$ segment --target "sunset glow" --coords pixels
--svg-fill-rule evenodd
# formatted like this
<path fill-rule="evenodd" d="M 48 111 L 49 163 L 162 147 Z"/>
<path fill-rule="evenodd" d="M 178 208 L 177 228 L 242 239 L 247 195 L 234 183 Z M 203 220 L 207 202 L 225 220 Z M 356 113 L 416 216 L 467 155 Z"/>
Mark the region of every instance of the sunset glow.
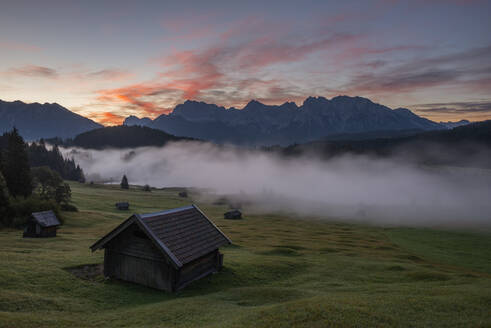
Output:
<path fill-rule="evenodd" d="M 365 97 L 393 108 L 406 107 L 418 114 L 436 121 L 468 119 L 472 121 L 491 119 L 491 42 L 490 1 L 399 1 L 375 0 L 338 2 L 328 1 L 262 1 L 242 3 L 218 1 L 204 2 L 175 2 L 159 1 L 144 3 L 107 1 L 100 5 L 93 2 L 68 3 L 60 1 L 32 2 L 27 6 L 21 1 L 2 4 L 0 12 L 0 99 L 8 101 L 19 100 L 26 102 L 57 102 L 73 111 L 107 125 L 121 124 L 128 115 L 153 118 L 172 111 L 174 106 L 188 99 L 199 100 L 224 106 L 242 108 L 251 98 L 272 105 L 294 100 L 298 105 L 309 96 L 333 97 L 341 94 Z"/>

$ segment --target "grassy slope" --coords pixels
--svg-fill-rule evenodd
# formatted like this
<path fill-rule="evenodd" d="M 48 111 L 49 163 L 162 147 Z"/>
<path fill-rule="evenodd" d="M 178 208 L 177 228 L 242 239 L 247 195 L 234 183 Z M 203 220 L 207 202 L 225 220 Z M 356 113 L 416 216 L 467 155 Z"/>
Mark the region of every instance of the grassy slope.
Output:
<path fill-rule="evenodd" d="M 91 254 L 88 248 L 99 237 L 130 215 L 114 210 L 114 202 L 128 199 L 132 206 L 131 212 L 149 212 L 188 204 L 192 200 L 176 197 L 177 190 L 161 190 L 148 193 L 137 190 L 122 191 L 118 188 L 72 184 L 74 201 L 81 211 L 77 213 L 65 213 L 66 222 L 56 239 L 21 239 L 21 231 L 7 230 L 0 231 L 0 327 L 48 327 L 59 326 L 108 327 L 276 327 L 375 326 L 491 326 L 491 295 L 490 236 L 415 229 L 390 229 L 306 220 L 275 215 L 247 216 L 243 221 L 227 221 L 221 218 L 226 207 L 198 204 L 236 244 L 223 249 L 225 268 L 222 272 L 195 283 L 180 293 L 168 294 L 133 284 L 116 281 L 86 281 L 75 277 L 63 268 L 85 264 L 100 263 L 104 257 L 102 251 Z"/>

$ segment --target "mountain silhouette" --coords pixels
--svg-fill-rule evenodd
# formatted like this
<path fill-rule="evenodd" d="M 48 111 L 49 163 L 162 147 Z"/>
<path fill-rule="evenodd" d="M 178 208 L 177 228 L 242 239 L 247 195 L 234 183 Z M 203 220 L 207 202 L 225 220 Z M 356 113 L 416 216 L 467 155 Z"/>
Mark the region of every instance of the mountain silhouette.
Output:
<path fill-rule="evenodd" d="M 188 101 L 176 106 L 173 112 L 168 115 L 162 115 L 153 120 L 146 118 L 139 119 L 133 116 L 126 118 L 124 125 L 140 125 L 162 130 L 174 135 L 213 141 L 217 143 L 228 143 L 251 146 L 278 145 L 285 145 L 321 139 L 332 135 L 357 134 L 380 131 L 423 131 L 445 129 L 446 126 L 421 117 L 404 108 L 393 109 L 373 102 L 367 98 L 357 97 L 339 96 L 329 100 L 323 97 L 308 97 L 300 107 L 292 102 L 287 102 L 281 105 L 267 105 L 255 100 L 250 101 L 243 109 L 227 108 L 202 102 Z"/>
<path fill-rule="evenodd" d="M 28 141 L 35 140 L 42 138 L 50 138 L 54 137 L 67 138 L 73 137 L 83 132 L 102 127 L 102 125 L 80 115 L 74 113 L 56 103 L 43 103 L 45 104 L 35 103 L 27 104 L 21 101 L 7 102 L 0 100 L 0 134 L 11 130 L 14 126 L 18 129 L 20 134 Z"/>

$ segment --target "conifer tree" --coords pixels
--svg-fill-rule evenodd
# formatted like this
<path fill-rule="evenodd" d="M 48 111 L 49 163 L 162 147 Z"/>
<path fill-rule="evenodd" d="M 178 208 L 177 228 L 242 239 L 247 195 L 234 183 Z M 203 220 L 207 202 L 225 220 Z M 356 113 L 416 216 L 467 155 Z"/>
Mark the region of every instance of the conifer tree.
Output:
<path fill-rule="evenodd" d="M 28 197 L 32 192 L 32 180 L 28 155 L 27 150 L 27 146 L 15 127 L 12 131 L 7 133 L 7 146 L 3 155 L 3 163 L 2 170 L 10 193 L 14 198 L 18 196 Z"/>
<path fill-rule="evenodd" d="M 128 180 L 125 174 L 123 177 L 120 185 L 122 189 L 129 189 L 129 185 Z"/>
<path fill-rule="evenodd" d="M 9 195 L 6 182 L 1 172 L 0 173 L 0 218 L 4 216 L 4 215 L 7 211 L 9 207 Z"/>

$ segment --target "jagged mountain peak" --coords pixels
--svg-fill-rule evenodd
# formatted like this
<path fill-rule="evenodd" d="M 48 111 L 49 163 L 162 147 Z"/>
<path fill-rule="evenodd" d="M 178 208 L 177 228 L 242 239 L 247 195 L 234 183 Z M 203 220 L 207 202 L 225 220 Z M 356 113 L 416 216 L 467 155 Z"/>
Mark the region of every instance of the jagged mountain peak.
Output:
<path fill-rule="evenodd" d="M 259 101 L 255 99 L 251 99 L 253 100 L 250 100 L 246 106 L 246 107 L 250 105 L 265 105 Z"/>
<path fill-rule="evenodd" d="M 268 106 L 256 100 L 250 100 L 242 110 L 247 111 L 251 110 L 260 109 L 268 107 Z"/>
<path fill-rule="evenodd" d="M 309 97 L 305 99 L 302 105 L 303 106 L 308 106 L 314 104 L 316 104 L 328 101 L 328 99 L 324 97 L 320 96 L 315 97 L 313 96 L 309 96 Z"/>

